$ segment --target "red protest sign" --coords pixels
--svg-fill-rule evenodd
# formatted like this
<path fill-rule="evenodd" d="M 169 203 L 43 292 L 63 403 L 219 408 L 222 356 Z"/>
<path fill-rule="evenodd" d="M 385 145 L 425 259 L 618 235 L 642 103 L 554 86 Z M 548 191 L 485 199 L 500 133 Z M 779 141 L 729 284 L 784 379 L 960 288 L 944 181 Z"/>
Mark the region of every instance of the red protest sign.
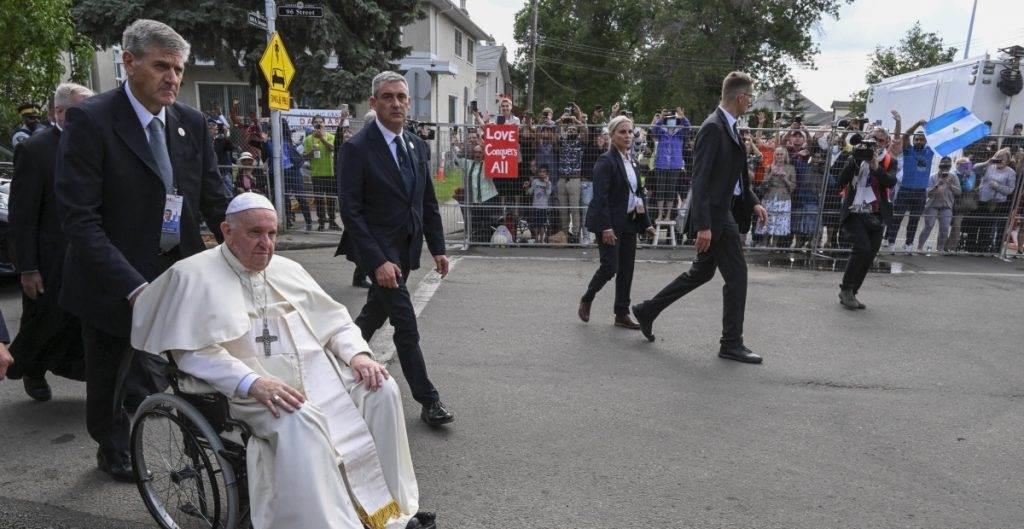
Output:
<path fill-rule="evenodd" d="M 492 178 L 518 178 L 519 150 L 519 130 L 517 125 L 497 125 L 491 124 L 485 126 L 484 141 L 485 167 L 485 174 Z"/>

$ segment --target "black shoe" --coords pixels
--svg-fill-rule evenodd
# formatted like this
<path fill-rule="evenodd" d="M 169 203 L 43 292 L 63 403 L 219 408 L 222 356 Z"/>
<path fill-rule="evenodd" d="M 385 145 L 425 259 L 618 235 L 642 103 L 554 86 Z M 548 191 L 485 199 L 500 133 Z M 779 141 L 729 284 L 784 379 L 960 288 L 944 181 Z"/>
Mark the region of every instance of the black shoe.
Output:
<path fill-rule="evenodd" d="M 654 342 L 655 338 L 652 327 L 653 323 L 653 319 L 648 317 L 642 310 L 642 304 L 636 304 L 631 307 L 632 312 L 642 334 L 650 342 Z"/>
<path fill-rule="evenodd" d="M 845 308 L 850 310 L 854 310 L 862 308 L 851 290 L 841 290 L 839 297 L 841 305 Z"/>
<path fill-rule="evenodd" d="M 318 233 L 319 232 L 321 232 L 325 231 L 325 227 L 324 224 L 319 224 L 317 228 Z"/>
<path fill-rule="evenodd" d="M 623 314 L 621 315 L 616 315 L 614 321 L 614 325 L 620 327 L 633 330 L 639 330 L 640 326 L 627 314 Z"/>
<path fill-rule="evenodd" d="M 723 346 L 718 353 L 718 357 L 744 363 L 757 364 L 762 363 L 763 359 L 748 348 L 744 346 L 726 347 Z"/>
<path fill-rule="evenodd" d="M 436 515 L 432 512 L 419 512 L 410 519 L 405 529 L 436 529 Z"/>
<path fill-rule="evenodd" d="M 353 278 L 352 285 L 353 287 L 364 288 L 371 288 L 372 284 L 367 277 L 364 276 L 360 278 Z"/>
<path fill-rule="evenodd" d="M 431 426 L 437 426 L 449 423 L 454 420 L 453 414 L 446 408 L 442 402 L 438 400 L 431 404 L 422 406 L 421 419 Z"/>
<path fill-rule="evenodd" d="M 340 231 L 341 227 L 335 222 L 334 221 L 330 221 L 328 227 L 328 228 L 332 230 L 336 230 Z"/>
<path fill-rule="evenodd" d="M 25 391 L 32 399 L 43 402 L 52 399 L 52 391 L 45 378 L 45 376 L 35 377 L 25 374 L 23 377 L 23 383 Z"/>
<path fill-rule="evenodd" d="M 585 301 L 581 299 L 579 303 L 577 314 L 581 321 L 585 322 L 589 322 L 590 316 L 591 306 L 591 302 Z"/>
<path fill-rule="evenodd" d="M 112 448 L 101 446 L 97 452 L 97 466 L 100 470 L 109 475 L 116 481 L 125 482 L 134 482 L 134 477 L 130 461 L 130 455 L 126 452 L 121 452 Z"/>

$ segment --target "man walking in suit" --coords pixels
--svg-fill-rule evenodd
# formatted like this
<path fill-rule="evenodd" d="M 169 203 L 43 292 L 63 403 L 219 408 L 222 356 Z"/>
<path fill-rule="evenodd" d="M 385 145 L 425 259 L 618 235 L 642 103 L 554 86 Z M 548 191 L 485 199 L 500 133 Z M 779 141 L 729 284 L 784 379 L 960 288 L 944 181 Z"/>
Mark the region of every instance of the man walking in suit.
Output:
<path fill-rule="evenodd" d="M 414 399 L 422 405 L 421 419 L 433 426 L 451 422 L 455 418 L 440 400 L 438 393 L 428 377 L 421 349 L 415 313 L 406 283 L 410 270 L 418 270 L 424 237 L 439 274 L 446 276 L 449 266 L 445 251 L 443 227 L 428 165 L 428 146 L 423 140 L 403 130 L 410 102 L 407 83 L 403 76 L 386 70 L 374 77 L 370 101 L 377 118 L 342 145 L 337 171 L 342 217 L 345 227 L 337 255 L 345 255 L 362 269 L 371 273 L 372 285 L 369 290 L 366 304 L 355 321 L 367 342 L 389 317 L 395 329 L 394 341 L 403 372 L 410 386 Z"/>
<path fill-rule="evenodd" d="M 718 357 L 746 363 L 761 363 L 763 359 L 744 345 L 742 336 L 747 284 L 747 269 L 737 223 L 733 215 L 733 206 L 738 200 L 742 202 L 741 210 L 755 213 L 762 222 L 767 221 L 767 213 L 750 187 L 745 151 L 736 124 L 737 119 L 748 110 L 754 100 L 752 77 L 744 73 L 732 72 L 724 79 L 720 105 L 701 125 L 696 140 L 691 193 L 691 204 L 688 219 L 690 237 L 696 235 L 695 246 L 698 254 L 690 270 L 680 275 L 651 299 L 631 308 L 645 338 L 654 342 L 652 325 L 655 318 L 672 303 L 712 278 L 716 269 L 721 271 L 725 284 L 723 291 L 723 330 Z"/>
<path fill-rule="evenodd" d="M 67 110 L 94 94 L 89 88 L 73 83 L 63 83 L 56 88 L 53 102 L 55 126 L 18 144 L 15 150 L 14 166 L 15 174 L 11 183 L 10 206 L 10 223 L 16 240 L 15 255 L 23 292 L 23 309 L 19 333 L 10 348 L 15 363 L 8 374 L 12 379 L 23 378 L 25 392 L 37 401 L 48 401 L 53 393 L 45 378 L 46 371 L 77 380 L 84 380 L 84 363 L 79 322 L 74 316 L 59 307 L 58 302 L 67 243 L 59 223 L 54 192 L 56 159 Z"/>
<path fill-rule="evenodd" d="M 96 96 L 68 111 L 57 163 L 56 195 L 62 228 L 69 241 L 60 305 L 81 319 L 86 365 L 88 430 L 98 444 L 98 467 L 119 481 L 132 480 L 128 448 L 129 421 L 120 394 L 136 399 L 166 388 L 166 381 L 143 365 L 147 356 L 130 348 L 131 304 L 146 285 L 178 260 L 206 249 L 199 226 L 201 215 L 218 240 L 223 240 L 219 230 L 229 198 L 217 168 L 217 160 L 203 114 L 175 101 L 191 47 L 176 31 L 161 22 L 140 19 L 127 26 L 122 37 L 123 59 L 128 79 L 121 87 Z M 172 222 L 162 222 L 167 209 L 172 210 Z"/>

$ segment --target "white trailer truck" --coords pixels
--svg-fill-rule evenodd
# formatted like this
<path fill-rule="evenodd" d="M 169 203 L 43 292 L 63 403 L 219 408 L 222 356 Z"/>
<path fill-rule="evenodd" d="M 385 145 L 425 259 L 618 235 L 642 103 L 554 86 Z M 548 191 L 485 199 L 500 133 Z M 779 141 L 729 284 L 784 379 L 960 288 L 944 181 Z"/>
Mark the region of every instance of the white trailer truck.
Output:
<path fill-rule="evenodd" d="M 1014 123 L 1024 122 L 1024 96 L 1013 91 L 1013 85 L 1019 86 L 1021 58 L 1024 54 L 1024 48 L 1016 46 L 1001 51 L 997 59 L 986 55 L 949 63 L 888 78 L 869 88 L 866 117 L 870 123 L 879 120 L 890 131 L 894 124 L 890 111 L 897 110 L 902 116 L 904 130 L 919 119 L 931 119 L 961 105 L 970 110 L 982 121 L 991 121 L 993 135 L 1008 134 Z"/>

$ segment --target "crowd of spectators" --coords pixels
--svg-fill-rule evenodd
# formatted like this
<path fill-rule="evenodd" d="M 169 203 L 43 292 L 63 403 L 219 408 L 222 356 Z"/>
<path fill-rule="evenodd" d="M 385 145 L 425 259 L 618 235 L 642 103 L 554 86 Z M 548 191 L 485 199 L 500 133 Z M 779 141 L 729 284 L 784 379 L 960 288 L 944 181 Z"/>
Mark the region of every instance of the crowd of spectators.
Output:
<path fill-rule="evenodd" d="M 545 107 L 537 119 L 529 112 L 514 120 L 511 101 L 505 100 L 497 117 L 476 112 L 475 125 L 451 132 L 448 160 L 472 163 L 477 177 L 466 181 L 470 187 L 483 187 L 463 196 L 464 215 L 471 217 L 471 241 L 489 243 L 499 226 L 505 226 L 513 242 L 594 243 L 594 236 L 584 229 L 587 207 L 592 196 L 591 172 L 598 156 L 609 147 L 604 109 L 596 106 L 588 117 L 575 102 L 565 106 L 560 113 Z M 1019 123 L 1010 136 L 985 138 L 968 147 L 944 169 L 934 163 L 937 158 L 919 128 L 926 122 L 920 119 L 902 133 L 900 114 L 892 112 L 897 124 L 884 164 L 898 163 L 898 184 L 892 193 L 893 219 L 886 228 L 884 252 L 951 252 L 998 253 L 1009 221 L 1013 232 L 1024 229 L 1010 213 L 1024 166 L 1024 137 Z M 866 134 L 874 125 L 857 118 L 840 120 L 834 126 L 806 127 L 798 116 L 782 128 L 769 128 L 765 112 L 756 112 L 741 131 L 753 188 L 770 214 L 768 221 L 750 227 L 749 245 L 778 248 L 846 248 L 839 225 L 842 190 L 838 185 L 839 174 L 852 154 L 851 136 Z M 656 112 L 647 126 L 634 126 L 633 156 L 638 160 L 654 225 L 676 224 L 676 240 L 660 239 L 665 244 L 688 244 L 680 219 L 685 215 L 696 127 L 689 121 L 682 106 Z M 520 165 L 518 178 L 490 178 L 482 162 L 483 127 L 494 122 L 520 125 Z M 611 108 L 611 117 L 629 113 L 616 105 Z M 937 223 L 938 235 L 931 237 Z"/>

